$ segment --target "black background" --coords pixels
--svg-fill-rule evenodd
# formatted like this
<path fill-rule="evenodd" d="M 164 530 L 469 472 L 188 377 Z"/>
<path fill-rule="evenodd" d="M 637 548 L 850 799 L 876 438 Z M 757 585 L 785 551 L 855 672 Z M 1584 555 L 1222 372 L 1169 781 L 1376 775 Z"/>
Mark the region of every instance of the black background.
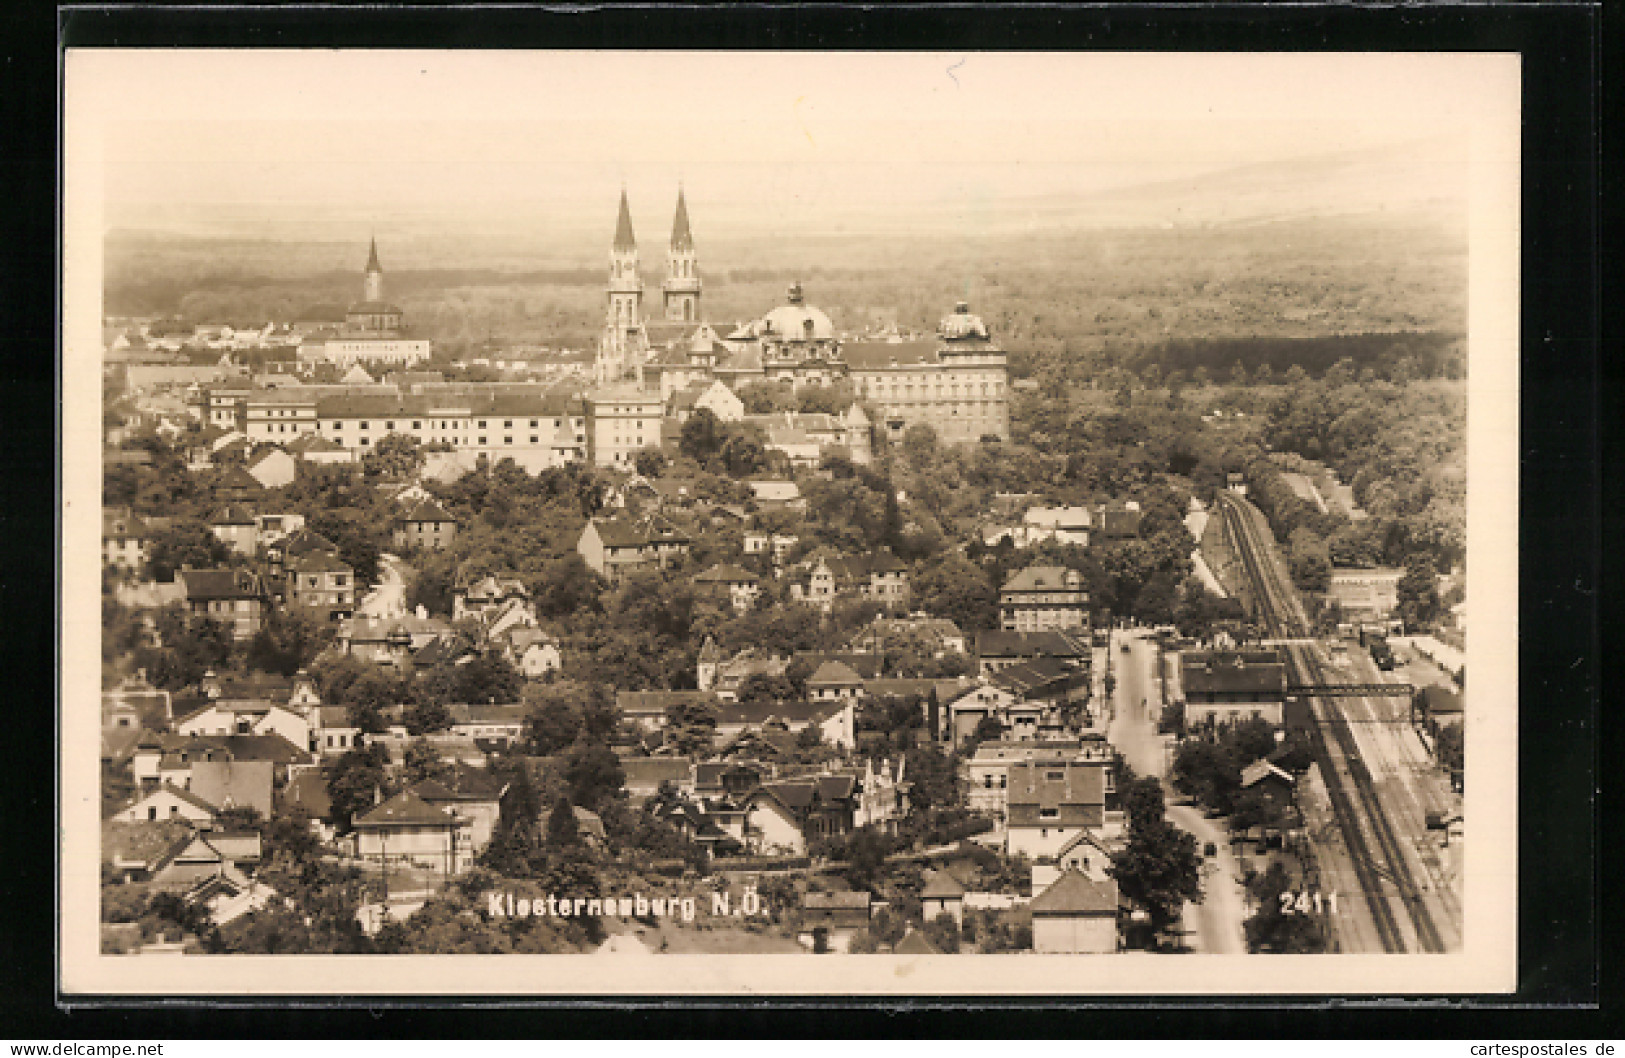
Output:
<path fill-rule="evenodd" d="M 1604 748 L 1596 721 L 1617 664 L 1600 603 L 1617 595 L 1618 573 L 1605 544 L 1621 538 L 1619 489 L 1602 474 L 1618 451 L 1619 290 L 1601 288 L 1602 267 L 1619 259 L 1619 128 L 1625 115 L 1618 87 L 1618 9 L 1597 6 L 1389 7 L 893 7 L 614 8 L 588 11 L 486 10 L 57 9 L 38 4 L 6 8 L 0 23 L 0 93 L 7 125 L 0 152 L 6 207 L 0 210 L 0 394 L 3 398 L 0 611 L 4 616 L 5 792 L 0 839 L 0 1037 L 72 1040 L 216 1037 L 664 1036 L 1169 1037 L 1385 1037 L 1619 1039 L 1616 1011 L 1595 1004 L 1623 994 L 1615 962 L 1601 963 L 1601 925 L 1625 902 L 1599 871 L 1596 853 L 1617 850 L 1618 788 L 1598 796 L 1599 775 L 1619 772 L 1617 730 Z M 56 626 L 48 600 L 55 598 L 57 204 L 59 49 L 63 45 L 108 47 L 607 48 L 1289 51 L 1516 51 L 1524 56 L 1522 380 L 1519 994 L 1435 1000 L 1210 997 L 1196 1000 L 762 1000 L 578 1001 L 461 1009 L 414 997 L 335 1008 L 333 997 L 275 1001 L 275 1011 L 222 999 L 64 1008 L 55 993 Z"/>

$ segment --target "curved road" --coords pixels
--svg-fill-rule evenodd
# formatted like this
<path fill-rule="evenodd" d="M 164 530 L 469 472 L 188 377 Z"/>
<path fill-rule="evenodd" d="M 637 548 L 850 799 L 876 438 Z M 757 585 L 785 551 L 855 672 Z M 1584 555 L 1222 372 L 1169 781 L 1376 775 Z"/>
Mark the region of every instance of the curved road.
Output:
<path fill-rule="evenodd" d="M 358 616 L 374 618 L 400 617 L 405 615 L 406 583 L 398 565 L 400 560 L 392 554 L 384 553 L 379 556 L 380 580 L 362 601 L 356 611 Z"/>
<path fill-rule="evenodd" d="M 1167 809 L 1168 820 L 1195 836 L 1199 848 L 1211 842 L 1216 848 L 1216 855 L 1203 858 L 1202 882 L 1204 899 L 1200 904 L 1187 904 L 1184 910 L 1184 922 L 1191 931 L 1190 938 L 1193 950 L 1210 954 L 1246 954 L 1242 924 L 1247 914 L 1240 880 L 1242 874 L 1224 828 L 1207 819 L 1200 809 L 1187 804 L 1170 804 Z"/>

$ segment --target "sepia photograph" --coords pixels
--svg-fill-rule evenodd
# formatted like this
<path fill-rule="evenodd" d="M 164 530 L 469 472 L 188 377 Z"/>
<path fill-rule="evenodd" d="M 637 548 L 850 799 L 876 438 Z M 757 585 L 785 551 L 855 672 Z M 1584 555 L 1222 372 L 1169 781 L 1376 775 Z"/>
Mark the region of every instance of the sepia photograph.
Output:
<path fill-rule="evenodd" d="M 1519 58 L 1490 54 L 202 50 L 66 49 L 64 65 L 61 983 L 64 994 L 1150 994 L 1507 993 L 1517 984 Z"/>

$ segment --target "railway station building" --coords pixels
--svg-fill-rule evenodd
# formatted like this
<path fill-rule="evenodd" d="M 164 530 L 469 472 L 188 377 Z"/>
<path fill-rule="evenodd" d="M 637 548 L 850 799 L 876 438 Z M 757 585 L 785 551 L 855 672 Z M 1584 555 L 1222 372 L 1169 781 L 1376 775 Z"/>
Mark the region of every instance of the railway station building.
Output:
<path fill-rule="evenodd" d="M 1281 654 L 1273 649 L 1247 651 L 1190 651 L 1181 656 L 1180 673 L 1186 727 L 1192 729 L 1209 726 L 1222 726 L 1251 718 L 1261 718 L 1276 726 L 1282 725 L 1287 682 L 1285 664 Z"/>

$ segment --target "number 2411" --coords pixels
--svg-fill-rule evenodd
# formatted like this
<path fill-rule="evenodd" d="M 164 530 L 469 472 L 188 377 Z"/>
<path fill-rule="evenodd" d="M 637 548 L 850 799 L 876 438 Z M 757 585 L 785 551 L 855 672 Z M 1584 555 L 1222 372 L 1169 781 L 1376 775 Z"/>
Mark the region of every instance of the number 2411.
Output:
<path fill-rule="evenodd" d="M 1333 914 L 1337 914 L 1337 893 L 1333 891 L 1323 896 L 1318 890 L 1313 892 L 1305 891 L 1298 892 L 1284 891 L 1278 894 L 1281 905 L 1281 914 L 1325 914 L 1328 910 Z"/>

